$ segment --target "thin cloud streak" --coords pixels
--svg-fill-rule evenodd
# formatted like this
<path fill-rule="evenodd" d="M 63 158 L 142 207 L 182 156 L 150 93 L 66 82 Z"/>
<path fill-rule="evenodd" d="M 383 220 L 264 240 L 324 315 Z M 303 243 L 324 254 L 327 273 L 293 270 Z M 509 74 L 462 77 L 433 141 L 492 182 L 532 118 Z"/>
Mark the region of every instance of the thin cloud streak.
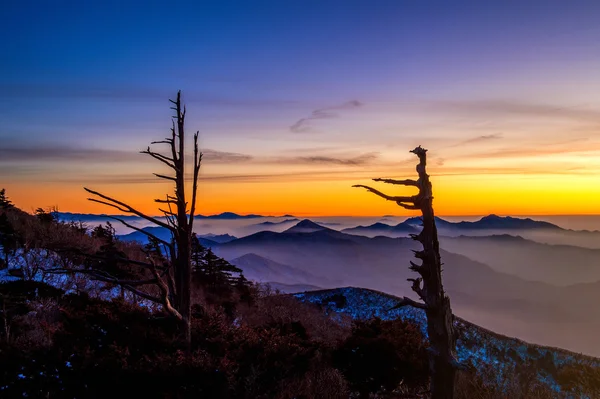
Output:
<path fill-rule="evenodd" d="M 480 136 L 465 140 L 459 142 L 455 144 L 444 147 L 445 148 L 451 148 L 466 145 L 482 142 L 486 142 L 491 140 L 495 140 L 502 139 L 503 137 L 502 133 L 494 133 L 496 134 L 480 135 Z"/>
<path fill-rule="evenodd" d="M 152 160 L 149 157 L 141 155 L 137 150 L 128 151 L 124 150 L 62 146 L 53 144 L 49 145 L 32 144 L 30 145 L 25 143 L 21 144 L 10 145 L 0 148 L 0 162 L 25 163 L 52 162 L 52 163 L 69 162 L 117 163 L 133 162 L 142 164 Z M 238 153 L 220 151 L 211 149 L 201 149 L 205 161 L 218 164 L 225 163 L 236 163 L 249 161 L 254 158 L 250 155 Z M 150 147 L 156 151 L 160 151 L 159 149 Z"/>
<path fill-rule="evenodd" d="M 374 152 L 370 152 L 354 157 L 346 158 L 322 155 L 304 156 L 298 157 L 280 158 L 275 161 L 276 163 L 291 164 L 304 164 L 311 165 L 309 164 L 325 165 L 329 164 L 334 165 L 357 166 L 363 166 L 372 163 L 378 159 L 380 153 Z"/>
<path fill-rule="evenodd" d="M 546 104 L 537 104 L 518 101 L 491 99 L 493 100 L 465 101 L 439 101 L 429 102 L 429 106 L 439 110 L 444 110 L 453 112 L 458 111 L 471 113 L 475 111 L 479 117 L 483 113 L 495 115 L 504 115 L 511 114 L 549 118 L 557 118 L 570 119 L 584 121 L 592 121 L 596 123 L 600 123 L 600 113 L 599 111 L 575 107 L 562 106 Z"/>
<path fill-rule="evenodd" d="M 255 157 L 247 154 L 228 152 L 218 151 L 209 149 L 201 150 L 203 155 L 202 160 L 213 163 L 235 163 L 246 162 L 251 160 Z"/>
<path fill-rule="evenodd" d="M 600 152 L 600 143 L 594 145 L 589 143 L 587 139 L 581 139 L 581 140 L 556 143 L 552 144 L 544 145 L 509 147 L 493 150 L 461 155 L 460 159 L 469 158 L 505 158 L 531 157 L 553 155 L 576 154 L 581 155 L 592 152 Z M 571 144 L 577 142 L 585 142 L 587 143 L 577 146 L 565 147 L 566 144 Z"/>
<path fill-rule="evenodd" d="M 338 113 L 334 111 L 341 110 L 345 110 L 358 108 L 364 105 L 356 100 L 351 100 L 343 104 L 319 109 L 313 111 L 310 116 L 300 119 L 290 127 L 291 132 L 296 133 L 304 133 L 314 131 L 313 127 L 311 125 L 311 121 L 315 120 L 324 119 L 330 119 L 338 117 Z"/>
<path fill-rule="evenodd" d="M 117 162 L 126 162 L 139 161 L 135 151 L 127 151 L 111 149 L 103 149 L 83 148 L 54 145 L 24 145 L 20 146 L 9 146 L 0 148 L 0 158 L 1 162 L 12 162 L 21 163 L 43 161 L 71 161 L 102 162 L 110 163 Z"/>

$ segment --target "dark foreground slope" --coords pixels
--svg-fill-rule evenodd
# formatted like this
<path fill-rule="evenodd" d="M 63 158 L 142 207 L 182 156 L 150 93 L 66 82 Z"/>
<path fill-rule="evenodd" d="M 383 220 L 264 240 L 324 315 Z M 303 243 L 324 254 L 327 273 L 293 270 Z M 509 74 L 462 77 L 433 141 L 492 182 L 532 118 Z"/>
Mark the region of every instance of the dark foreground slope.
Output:
<path fill-rule="evenodd" d="M 559 372 L 566 368 L 576 370 L 590 369 L 597 371 L 600 367 L 600 359 L 556 348 L 540 346 L 498 334 L 469 322 L 459 317 L 455 317 L 455 327 L 458 335 L 457 346 L 458 360 L 479 369 L 492 368 L 499 381 L 508 382 L 502 376 L 519 374 L 519 370 L 525 365 L 533 365 L 537 373 L 536 379 L 545 385 L 558 397 L 587 397 L 574 395 L 564 373 Z M 417 323 L 421 328 L 423 335 L 427 335 L 424 311 L 409 306 L 396 309 L 391 309 L 399 303 L 399 298 L 377 291 L 359 288 L 348 287 L 293 294 L 299 300 L 320 305 L 332 313 L 349 316 L 355 320 L 367 320 L 375 317 L 384 320 L 402 319 Z"/>

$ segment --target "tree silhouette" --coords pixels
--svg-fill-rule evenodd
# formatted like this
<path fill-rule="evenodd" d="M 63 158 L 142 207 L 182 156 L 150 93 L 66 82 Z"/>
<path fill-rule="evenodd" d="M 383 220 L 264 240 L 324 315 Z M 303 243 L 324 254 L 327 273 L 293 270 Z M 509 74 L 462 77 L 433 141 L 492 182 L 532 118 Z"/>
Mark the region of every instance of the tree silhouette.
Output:
<path fill-rule="evenodd" d="M 411 151 L 418 156 L 419 162 L 416 168 L 419 178 L 415 180 L 408 179 L 404 180 L 384 179 L 378 178 L 373 180 L 389 184 L 409 186 L 418 188 L 418 194 L 411 196 L 389 196 L 371 187 L 363 185 L 356 185 L 352 187 L 361 187 L 387 200 L 393 201 L 403 208 L 411 210 L 420 210 L 422 214 L 423 230 L 418 234 L 411 234 L 412 238 L 422 244 L 423 250 L 414 251 L 415 257 L 423 261 L 420 265 L 411 261 L 410 269 L 421 276 L 408 280 L 412 282 L 412 290 L 422 299 L 424 304 L 405 297 L 398 307 L 410 305 L 424 310 L 427 318 L 427 329 L 430 346 L 430 369 L 431 377 L 430 386 L 432 399 L 453 399 L 455 374 L 457 368 L 464 368 L 456 359 L 456 342 L 453 325 L 453 316 L 449 299 L 444 290 L 442 282 L 442 268 L 437 231 L 434 218 L 432 186 L 426 171 L 426 150 L 420 146 Z"/>
<path fill-rule="evenodd" d="M 217 255 L 209 248 L 204 248 L 201 244 L 195 233 L 192 238 L 192 260 L 193 272 L 196 279 L 201 285 L 214 290 L 221 289 L 225 290 L 240 285 L 247 285 L 248 283 L 243 275 L 243 271 Z"/>
<path fill-rule="evenodd" d="M 2 251 L 3 257 L 0 261 L 0 269 L 7 268 L 9 265 L 9 256 L 15 253 L 15 252 L 18 247 L 18 235 L 8 216 L 8 211 L 14 208 L 12 203 L 6 195 L 5 188 L 0 189 L 0 244 L 2 247 Z"/>
<path fill-rule="evenodd" d="M 127 259 L 127 263 L 147 269 L 152 273 L 153 279 L 132 281 L 120 279 L 116 276 L 101 274 L 92 274 L 93 278 L 118 285 L 148 300 L 161 304 L 167 312 L 182 322 L 185 339 L 189 346 L 191 339 L 191 239 L 196 207 L 197 184 L 202 155 L 198 147 L 198 131 L 194 136 L 192 180 L 192 191 L 189 209 L 185 186 L 185 123 L 186 109 L 181 104 L 181 93 L 179 90 L 176 100 L 169 100 L 175 113 L 171 130 L 171 136 L 163 140 L 150 143 L 153 144 L 166 144 L 170 148 L 167 155 L 153 151 L 149 147 L 140 153 L 146 154 L 166 165 L 173 172 L 175 176 L 153 173 L 159 178 L 174 182 L 174 195 L 166 195 L 165 199 L 155 199 L 157 203 L 162 204 L 166 209 L 158 209 L 164 214 L 165 222 L 142 212 L 123 202 L 88 188 L 84 189 L 93 196 L 89 200 L 114 208 L 121 212 L 135 215 L 170 231 L 172 237 L 170 241 L 163 240 L 145 230 L 134 226 L 119 217 L 111 217 L 124 225 L 147 236 L 163 247 L 168 255 L 168 262 L 158 262 L 154 256 L 148 256 L 146 262 Z M 154 293 L 141 288 L 150 284 L 155 285 Z"/>
<path fill-rule="evenodd" d="M 6 195 L 6 191 L 3 187 L 3 189 L 0 189 L 0 210 L 6 210 L 14 207 L 13 206 L 13 205 Z"/>
<path fill-rule="evenodd" d="M 0 244 L 2 247 L 3 258 L 0 264 L 0 269 L 7 268 L 9 265 L 9 259 L 10 255 L 13 255 L 18 247 L 18 239 L 17 234 L 15 230 L 10 221 L 6 212 L 0 214 Z"/>

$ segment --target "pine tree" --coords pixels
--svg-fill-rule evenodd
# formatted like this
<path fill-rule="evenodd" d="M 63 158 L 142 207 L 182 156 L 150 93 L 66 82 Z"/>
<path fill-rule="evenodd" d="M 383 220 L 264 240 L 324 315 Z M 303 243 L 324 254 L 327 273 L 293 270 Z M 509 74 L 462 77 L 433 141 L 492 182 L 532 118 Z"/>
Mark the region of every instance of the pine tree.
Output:
<path fill-rule="evenodd" d="M 192 262 L 194 275 L 197 282 L 204 286 L 214 290 L 217 289 L 227 290 L 242 285 L 247 285 L 248 281 L 243 276 L 243 271 L 222 258 L 217 256 L 210 248 L 204 248 L 201 244 L 196 234 L 192 235 Z"/>
<path fill-rule="evenodd" d="M 58 221 L 56 213 L 52 211 L 48 212 L 42 208 L 37 208 L 35 212 L 35 214 L 37 218 L 42 224 L 47 225 L 54 223 Z"/>
<path fill-rule="evenodd" d="M 10 255 L 14 255 L 18 246 L 18 239 L 17 234 L 15 230 L 10 221 L 6 212 L 0 214 L 0 244 L 2 247 L 3 259 L 0 265 L 0 269 L 8 268 L 9 264 L 9 259 Z"/>
<path fill-rule="evenodd" d="M 0 244 L 2 248 L 3 259 L 0 260 L 0 269 L 8 268 L 9 264 L 9 256 L 14 254 L 19 245 L 18 235 L 9 219 L 8 211 L 15 207 L 6 195 L 6 191 L 4 188 L 0 190 Z"/>
<path fill-rule="evenodd" d="M 6 195 L 6 191 L 3 187 L 3 189 L 0 189 L 0 209 L 5 210 L 9 209 L 14 207 L 12 203 L 8 198 Z"/>
<path fill-rule="evenodd" d="M 127 264 L 127 257 L 125 253 L 118 248 L 115 230 L 111 223 L 107 222 L 105 226 L 99 225 L 92 230 L 91 236 L 103 242 L 93 258 L 88 259 L 87 266 L 97 272 L 109 274 L 113 276 L 122 278 L 131 277 L 130 273 L 123 270 L 123 266 Z"/>

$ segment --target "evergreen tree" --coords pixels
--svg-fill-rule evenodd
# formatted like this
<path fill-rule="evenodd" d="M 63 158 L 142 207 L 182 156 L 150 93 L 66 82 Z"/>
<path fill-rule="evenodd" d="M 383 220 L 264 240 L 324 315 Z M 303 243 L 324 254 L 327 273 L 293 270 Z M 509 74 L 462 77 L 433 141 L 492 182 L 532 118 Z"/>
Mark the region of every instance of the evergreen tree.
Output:
<path fill-rule="evenodd" d="M 35 212 L 35 214 L 38 219 L 42 224 L 46 224 L 46 225 L 54 223 L 58 221 L 57 216 L 55 212 L 49 212 L 45 210 L 42 208 L 37 208 Z"/>
<path fill-rule="evenodd" d="M 96 253 L 96 257 L 92 258 L 87 261 L 87 266 L 92 269 L 108 272 L 113 276 L 122 278 L 130 275 L 123 270 L 122 266 L 126 264 L 127 255 L 117 247 L 117 241 L 115 230 L 111 223 L 107 222 L 105 226 L 99 225 L 92 230 L 91 236 L 102 241 L 102 244 Z"/>
<path fill-rule="evenodd" d="M 243 275 L 243 271 L 222 258 L 218 257 L 210 248 L 207 249 L 202 246 L 196 234 L 192 236 L 192 262 L 195 279 L 202 285 L 214 289 L 229 289 L 244 285 L 248 285 L 248 282 Z"/>
<path fill-rule="evenodd" d="M 9 209 L 14 207 L 11 201 L 10 201 L 6 195 L 6 190 L 3 188 L 4 189 L 0 189 L 0 209 L 4 210 Z"/>
<path fill-rule="evenodd" d="M 10 221 L 6 212 L 0 214 L 0 244 L 2 247 L 3 259 L 0 263 L 0 269 L 7 268 L 9 265 L 9 256 L 14 254 L 18 246 L 18 237 L 16 232 Z"/>

